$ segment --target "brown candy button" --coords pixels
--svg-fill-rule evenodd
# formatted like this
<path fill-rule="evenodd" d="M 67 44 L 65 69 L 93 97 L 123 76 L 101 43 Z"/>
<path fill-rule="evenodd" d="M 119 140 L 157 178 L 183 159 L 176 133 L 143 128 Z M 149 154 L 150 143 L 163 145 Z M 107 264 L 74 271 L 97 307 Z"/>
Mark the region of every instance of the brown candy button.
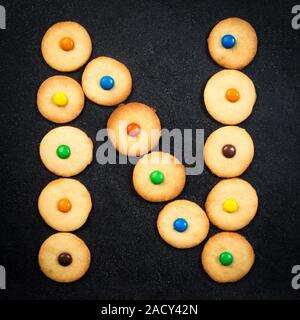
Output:
<path fill-rule="evenodd" d="M 69 253 L 63 252 L 65 253 L 61 253 L 58 257 L 58 261 L 60 265 L 65 267 L 70 265 L 72 262 L 72 257 Z"/>
<path fill-rule="evenodd" d="M 227 144 L 223 146 L 222 151 L 223 155 L 227 158 L 231 158 L 235 156 L 236 152 L 236 148 L 232 145 L 231 144 Z"/>

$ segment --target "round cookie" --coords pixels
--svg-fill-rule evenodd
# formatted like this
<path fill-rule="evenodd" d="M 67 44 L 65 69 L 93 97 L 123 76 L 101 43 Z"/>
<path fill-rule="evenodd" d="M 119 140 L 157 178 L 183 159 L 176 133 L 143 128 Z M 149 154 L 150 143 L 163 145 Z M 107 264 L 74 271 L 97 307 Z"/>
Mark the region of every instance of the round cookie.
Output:
<path fill-rule="evenodd" d="M 42 40 L 41 48 L 43 57 L 48 65 L 56 70 L 64 72 L 69 72 L 77 70 L 87 62 L 91 55 L 92 51 L 92 43 L 89 35 L 85 28 L 76 22 L 68 21 L 64 21 L 55 24 L 47 30 Z"/>
<path fill-rule="evenodd" d="M 222 180 L 215 185 L 209 193 L 206 200 L 205 207 L 208 217 L 212 224 L 223 230 L 230 231 L 238 230 L 249 224 L 256 214 L 258 206 L 258 197 L 254 188 L 247 181 L 237 178 L 229 179 Z"/>
<path fill-rule="evenodd" d="M 172 200 L 180 194 L 184 187 L 186 179 L 185 168 L 181 162 L 173 156 L 167 153 L 159 152 L 153 152 L 143 156 L 137 163 L 133 172 L 133 185 L 137 193 L 146 200 L 152 202 L 160 202 Z"/>
<path fill-rule="evenodd" d="M 253 27 L 246 21 L 235 17 L 222 20 L 214 26 L 208 38 L 208 48 L 211 56 L 216 63 L 225 68 L 232 69 L 241 69 L 250 63 L 255 57 L 257 50 L 257 42 L 258 42 L 256 33 Z"/>
<path fill-rule="evenodd" d="M 248 167 L 252 161 L 254 156 L 254 145 L 251 137 L 245 129 L 235 126 L 227 126 L 219 128 L 208 137 L 204 146 L 204 160 L 207 167 L 216 175 L 220 177 L 225 177 L 229 178 L 241 175 Z"/>
<path fill-rule="evenodd" d="M 38 91 L 37 96 L 37 105 L 40 112 L 45 118 L 56 123 L 64 123 L 69 122 L 73 120 L 78 117 L 82 110 L 84 106 L 84 102 L 85 100 L 83 91 L 79 83 L 70 77 L 58 75 L 49 78 L 44 81 L 41 85 Z"/>
<path fill-rule="evenodd" d="M 40 156 L 43 163 L 47 168 L 50 171 L 59 176 L 68 177 L 78 174 L 84 170 L 92 161 L 93 157 L 93 144 L 91 139 L 81 130 L 77 128 L 69 126 L 61 126 L 50 131 L 45 135 L 40 144 Z"/>
<path fill-rule="evenodd" d="M 176 200 L 167 204 L 160 212 L 158 216 L 157 223 L 158 232 L 164 241 L 176 248 L 182 249 L 191 248 L 200 244 L 207 236 L 209 229 L 209 221 L 204 211 L 194 202 L 186 200 Z"/>
<path fill-rule="evenodd" d="M 45 240 L 39 251 L 38 260 L 41 271 L 49 278 L 55 281 L 64 283 L 76 281 L 86 273 L 90 265 L 91 256 L 88 248 L 82 240 L 76 236 L 70 233 L 56 233 Z"/>
<path fill-rule="evenodd" d="M 252 247 L 245 237 L 237 233 L 231 232 L 220 232 L 211 237 L 204 246 L 201 256 L 202 264 L 205 271 L 213 280 L 220 283 L 235 282 L 242 278 L 250 271 L 255 259 L 255 254 Z"/>
<path fill-rule="evenodd" d="M 108 135 L 115 148 L 122 154 L 132 156 L 139 156 L 143 155 L 156 147 L 159 142 L 161 131 L 161 126 L 159 118 L 156 114 L 155 110 L 146 105 L 141 103 L 134 102 L 132 103 L 124 104 L 117 107 L 110 116 L 107 123 Z"/>
<path fill-rule="evenodd" d="M 51 227 L 59 231 L 73 231 L 81 227 L 86 222 L 92 207 L 92 200 L 89 192 L 83 184 L 76 179 L 61 178 L 50 182 L 42 191 L 38 200 L 38 208 L 41 215 L 45 222 Z"/>
<path fill-rule="evenodd" d="M 98 57 L 88 63 L 82 75 L 82 86 L 86 96 L 96 104 L 104 106 L 115 106 L 127 99 L 132 89 L 132 80 L 131 75 L 127 67 L 119 61 L 109 57 Z"/>
<path fill-rule="evenodd" d="M 209 114 L 216 120 L 224 124 L 232 125 L 237 124 L 245 120 L 252 112 L 256 99 L 256 92 L 255 87 L 252 81 L 248 76 L 241 72 L 236 70 L 222 70 L 212 76 L 207 83 L 204 92 L 204 103 Z"/>

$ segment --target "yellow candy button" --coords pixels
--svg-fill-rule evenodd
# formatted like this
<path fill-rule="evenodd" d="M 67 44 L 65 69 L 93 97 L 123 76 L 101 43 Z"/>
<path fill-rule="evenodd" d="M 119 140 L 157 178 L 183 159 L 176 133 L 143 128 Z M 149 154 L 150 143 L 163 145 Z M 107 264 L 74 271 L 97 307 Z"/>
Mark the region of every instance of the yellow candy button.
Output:
<path fill-rule="evenodd" d="M 239 208 L 238 202 L 234 198 L 230 198 L 226 200 L 225 200 L 223 204 L 223 210 L 229 213 L 231 213 L 236 212 Z"/>
<path fill-rule="evenodd" d="M 68 98 L 67 95 L 61 92 L 57 92 L 59 93 L 55 93 L 52 97 L 52 100 L 55 105 L 61 107 L 62 107 L 66 106 L 68 102 Z"/>

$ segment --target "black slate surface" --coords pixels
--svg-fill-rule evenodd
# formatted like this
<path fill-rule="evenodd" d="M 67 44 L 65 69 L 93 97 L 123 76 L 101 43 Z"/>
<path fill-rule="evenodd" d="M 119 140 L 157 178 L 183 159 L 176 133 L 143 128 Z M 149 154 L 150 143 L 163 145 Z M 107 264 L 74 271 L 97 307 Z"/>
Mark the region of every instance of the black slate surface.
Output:
<path fill-rule="evenodd" d="M 291 288 L 291 266 L 300 263 L 299 156 L 299 101 L 300 80 L 299 51 L 300 32 L 291 28 L 291 9 L 295 1 L 227 1 L 221 0 L 199 1 L 106 1 L 80 0 L 26 1 L 0 1 L 7 9 L 7 30 L 0 30 L 0 54 L 1 184 L 0 256 L 0 264 L 7 268 L 7 290 L 0 290 L 0 299 L 163 299 L 290 299 L 299 298 L 300 292 Z M 203 245 L 190 250 L 180 251 L 167 246 L 158 236 L 155 225 L 157 213 L 164 205 L 147 203 L 136 195 L 131 184 L 132 165 L 112 165 L 100 166 L 96 161 L 78 177 L 91 191 L 94 208 L 87 223 L 76 234 L 86 241 L 92 252 L 92 265 L 85 277 L 76 283 L 65 285 L 54 283 L 40 272 L 36 259 L 40 244 L 55 231 L 44 223 L 37 212 L 37 197 L 42 188 L 55 177 L 43 167 L 38 154 L 39 140 L 56 125 L 42 118 L 36 107 L 36 92 L 43 79 L 58 73 L 45 64 L 40 53 L 40 41 L 48 27 L 60 20 L 74 20 L 84 25 L 90 33 L 94 45 L 93 56 L 106 55 L 121 60 L 129 67 L 133 77 L 134 89 L 128 101 L 140 101 L 156 108 L 164 128 L 204 128 L 206 136 L 220 126 L 205 111 L 202 96 L 204 85 L 210 76 L 221 69 L 212 61 L 207 52 L 206 39 L 212 26 L 220 20 L 231 16 L 237 16 L 248 20 L 256 29 L 259 39 L 259 49 L 255 61 L 243 71 L 252 78 L 257 88 L 258 99 L 252 116 L 241 125 L 248 130 L 254 139 L 256 151 L 255 160 L 243 177 L 252 183 L 258 191 L 260 202 L 258 214 L 252 223 L 241 231 L 253 244 L 256 254 L 255 266 L 248 276 L 238 283 L 226 285 L 216 284 L 207 277 L 199 263 L 199 256 Z M 95 143 L 95 151 L 99 145 L 95 140 L 96 132 L 104 126 L 113 108 L 101 108 L 88 101 L 82 115 L 70 124 L 85 130 Z M 201 176 L 188 176 L 186 187 L 181 197 L 196 201 L 203 207 L 208 190 L 219 180 L 205 169 Z M 83 69 L 70 75 L 79 80 Z M 211 228 L 210 234 L 217 232 L 217 228 Z"/>

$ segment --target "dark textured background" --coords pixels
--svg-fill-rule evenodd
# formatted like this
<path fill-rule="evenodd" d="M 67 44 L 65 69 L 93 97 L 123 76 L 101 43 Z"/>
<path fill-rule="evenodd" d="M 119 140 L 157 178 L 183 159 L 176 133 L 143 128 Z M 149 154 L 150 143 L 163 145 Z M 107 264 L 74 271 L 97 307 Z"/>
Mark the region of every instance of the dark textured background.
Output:
<path fill-rule="evenodd" d="M 200 299 L 299 298 L 300 292 L 291 288 L 291 267 L 300 263 L 299 157 L 298 139 L 299 135 L 300 81 L 299 52 L 300 31 L 291 29 L 291 9 L 296 1 L 161 1 L 77 1 L 15 1 L 0 1 L 7 8 L 7 30 L 0 30 L 0 55 L 1 181 L 0 262 L 7 270 L 7 291 L 0 290 L 0 299 L 102 299 L 109 298 L 122 299 L 163 298 Z M 40 53 L 40 41 L 45 31 L 55 22 L 70 19 L 83 24 L 90 33 L 94 45 L 93 56 L 106 55 L 118 59 L 128 66 L 133 76 L 134 88 L 128 101 L 140 101 L 156 108 L 165 128 L 204 128 L 206 136 L 220 126 L 205 111 L 202 98 L 204 85 L 211 75 L 220 70 L 207 53 L 206 39 L 211 28 L 218 21 L 231 15 L 247 19 L 256 29 L 259 39 L 259 49 L 255 61 L 243 71 L 253 79 L 257 89 L 258 98 L 253 114 L 241 126 L 247 128 L 255 142 L 256 154 L 253 164 L 242 177 L 251 182 L 258 191 L 260 202 L 258 214 L 252 223 L 241 231 L 253 244 L 256 254 L 255 266 L 246 278 L 235 284 L 219 285 L 211 281 L 200 266 L 199 257 L 203 245 L 190 250 L 176 250 L 163 243 L 157 233 L 155 224 L 157 213 L 164 205 L 147 203 L 136 195 L 131 184 L 132 165 L 99 165 L 95 162 L 77 177 L 91 190 L 94 208 L 87 223 L 76 234 L 86 241 L 92 252 L 92 262 L 90 270 L 85 277 L 76 283 L 65 285 L 50 281 L 39 270 L 37 259 L 38 248 L 46 238 L 55 232 L 42 221 L 37 210 L 37 196 L 44 186 L 56 177 L 46 170 L 39 159 L 38 146 L 42 137 L 56 125 L 45 120 L 39 113 L 36 106 L 36 91 L 43 80 L 57 73 L 45 64 Z M 113 108 L 101 108 L 87 101 L 83 114 L 70 124 L 85 130 L 95 143 L 95 149 L 100 145 L 95 142 L 96 131 L 104 126 Z M 206 169 L 201 176 L 189 176 L 182 197 L 195 201 L 203 206 L 208 191 L 219 180 Z M 79 80 L 82 71 L 69 74 Z M 211 228 L 211 235 L 218 230 Z"/>

